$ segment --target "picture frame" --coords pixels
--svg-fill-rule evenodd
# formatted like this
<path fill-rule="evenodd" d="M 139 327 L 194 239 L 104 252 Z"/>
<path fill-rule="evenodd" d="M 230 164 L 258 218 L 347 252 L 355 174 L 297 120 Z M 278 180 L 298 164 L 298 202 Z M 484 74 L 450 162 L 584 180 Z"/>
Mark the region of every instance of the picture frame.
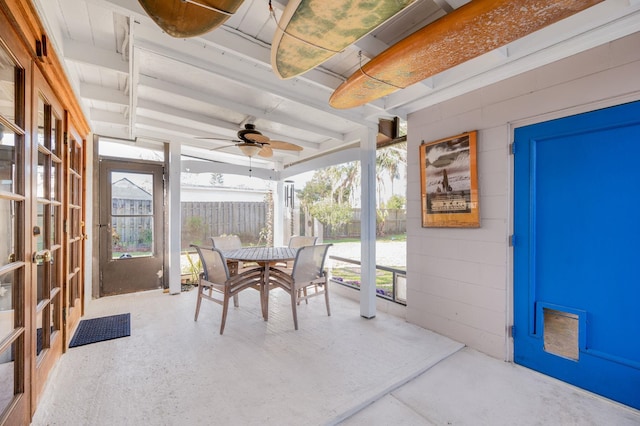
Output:
<path fill-rule="evenodd" d="M 480 227 L 477 168 L 477 131 L 472 131 L 427 143 L 420 144 L 421 205 L 422 211 L 422 227 L 442 227 L 467 228 Z"/>

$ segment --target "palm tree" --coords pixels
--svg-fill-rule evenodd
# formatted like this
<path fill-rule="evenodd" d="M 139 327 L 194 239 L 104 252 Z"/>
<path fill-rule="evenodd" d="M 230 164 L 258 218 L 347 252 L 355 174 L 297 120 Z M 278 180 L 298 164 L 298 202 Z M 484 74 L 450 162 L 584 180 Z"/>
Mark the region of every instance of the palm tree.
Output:
<path fill-rule="evenodd" d="M 354 205 L 359 194 L 356 189 L 360 187 L 361 169 L 359 162 L 355 161 L 326 168 L 315 172 L 312 178 L 298 194 L 301 203 L 306 213 L 313 213 L 316 218 L 325 224 L 340 225 L 343 220 L 348 220 L 345 209 L 350 208 Z M 386 180 L 390 180 L 393 190 L 393 181 L 399 177 L 400 164 L 406 164 L 406 141 L 377 150 L 376 163 L 377 206 L 381 205 L 381 195 Z"/>
<path fill-rule="evenodd" d="M 377 171 L 376 176 L 376 183 L 378 191 L 378 205 L 380 205 L 381 199 L 381 192 L 385 183 L 385 177 L 388 177 L 391 183 L 391 191 L 393 194 L 393 183 L 395 179 L 399 178 L 399 164 L 403 164 L 406 165 L 407 160 L 406 156 L 407 152 L 407 145 L 405 141 L 400 143 L 388 146 L 377 151 L 376 160 L 376 167 Z"/>

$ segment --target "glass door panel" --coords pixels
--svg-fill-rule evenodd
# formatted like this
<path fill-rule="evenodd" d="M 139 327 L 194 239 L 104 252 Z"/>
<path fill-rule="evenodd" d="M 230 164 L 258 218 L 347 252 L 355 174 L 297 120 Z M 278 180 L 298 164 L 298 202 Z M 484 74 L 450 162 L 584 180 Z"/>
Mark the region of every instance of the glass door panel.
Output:
<path fill-rule="evenodd" d="M 12 132 L 10 128 L 3 126 L 0 120 L 0 190 L 7 192 L 15 192 L 16 173 L 17 169 L 15 163 L 16 154 L 15 139 L 16 135 Z"/>
<path fill-rule="evenodd" d="M 43 231 L 45 228 L 45 205 L 41 203 L 38 203 L 37 210 L 36 228 L 34 228 L 34 232 L 36 243 L 35 247 L 40 258 L 37 261 L 34 254 L 34 262 L 38 270 L 37 279 L 37 289 L 36 293 L 37 297 L 37 305 L 41 304 L 47 293 L 48 287 L 45 276 L 45 265 L 44 256 L 45 244 Z"/>
<path fill-rule="evenodd" d="M 39 198 L 45 198 L 45 187 L 44 183 L 47 166 L 47 158 L 45 154 L 39 151 L 38 156 L 38 160 L 36 182 L 37 187 L 36 192 L 36 196 Z"/>
<path fill-rule="evenodd" d="M 14 358 L 16 343 L 12 344 L 6 349 L 0 353 L 0 383 L 4 384 L 0 388 L 0 413 L 4 412 L 12 401 L 15 394 L 15 386 L 11 386 L 16 382 L 16 362 L 14 362 Z"/>
<path fill-rule="evenodd" d="M 112 259 L 153 256 L 153 195 L 153 174 L 112 172 L 111 176 L 112 182 L 111 203 L 112 209 L 111 213 L 112 223 L 112 244 L 111 249 Z"/>
<path fill-rule="evenodd" d="M 0 275 L 0 342 L 7 337 L 14 331 L 15 325 L 15 313 L 14 296 L 18 291 L 14 289 L 17 276 L 15 271 Z"/>
<path fill-rule="evenodd" d="M 15 237 L 16 235 L 16 217 L 17 207 L 20 203 L 17 201 L 4 198 L 0 198 L 0 233 L 4 238 L 0 242 L 0 268 L 10 264 L 16 261 Z"/>
<path fill-rule="evenodd" d="M 6 120 L 11 123 L 21 124 L 22 117 L 16 117 L 16 112 L 23 112 L 18 110 L 16 103 L 16 98 L 24 89 L 23 85 L 18 76 L 24 72 L 16 66 L 13 59 L 3 45 L 0 45 L 0 83 L 3 88 L 0 92 L 0 115 Z"/>
<path fill-rule="evenodd" d="M 58 184 L 57 184 L 59 173 L 60 164 L 56 163 L 55 163 L 51 165 L 50 172 L 51 174 L 50 179 L 50 183 L 51 187 L 49 192 L 51 201 L 52 200 L 56 200 L 59 195 L 60 195 L 56 189 Z"/>

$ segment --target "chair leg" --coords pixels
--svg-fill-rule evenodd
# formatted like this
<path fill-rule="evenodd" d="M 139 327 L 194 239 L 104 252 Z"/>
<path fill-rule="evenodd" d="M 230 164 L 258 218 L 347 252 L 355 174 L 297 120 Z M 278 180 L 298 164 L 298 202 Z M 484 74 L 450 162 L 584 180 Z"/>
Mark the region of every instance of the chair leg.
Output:
<path fill-rule="evenodd" d="M 230 297 L 228 293 L 226 292 L 225 292 L 223 300 L 223 309 L 220 328 L 220 335 L 222 335 L 225 327 L 228 310 L 229 301 Z"/>
<path fill-rule="evenodd" d="M 305 287 L 302 288 L 297 290 L 298 298 L 300 298 L 300 294 L 302 294 L 304 295 L 306 304 L 308 304 L 309 303 L 307 297 L 306 299 L 307 293 L 307 288 Z M 297 305 L 301 304 L 300 303 L 300 300 L 297 300 Z"/>
<path fill-rule="evenodd" d="M 292 312 L 295 330 L 298 330 L 297 309 L 298 299 L 298 293 L 299 289 L 295 289 L 295 287 L 292 287 L 290 291 L 291 298 Z"/>
<path fill-rule="evenodd" d="M 239 301 L 238 294 L 233 295 L 234 307 L 239 307 Z"/>
<path fill-rule="evenodd" d="M 331 316 L 330 310 L 329 293 L 329 283 L 325 281 L 324 285 L 325 299 L 327 311 L 328 316 Z"/>
<path fill-rule="evenodd" d="M 196 304 L 196 308 L 195 312 L 194 321 L 197 321 L 201 304 L 201 299 L 202 301 L 201 294 L 202 289 L 201 285 L 199 286 L 197 291 L 198 291 Z"/>

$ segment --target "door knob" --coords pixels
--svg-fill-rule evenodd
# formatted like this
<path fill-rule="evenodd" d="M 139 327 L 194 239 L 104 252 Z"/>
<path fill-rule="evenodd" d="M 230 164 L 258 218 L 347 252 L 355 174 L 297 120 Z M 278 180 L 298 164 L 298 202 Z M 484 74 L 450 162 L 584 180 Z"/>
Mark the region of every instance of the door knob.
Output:
<path fill-rule="evenodd" d="M 45 249 L 45 250 L 38 251 L 34 253 L 33 258 L 33 262 L 37 264 L 38 265 L 42 265 L 40 264 L 51 262 L 53 258 L 51 253 L 50 251 Z"/>

